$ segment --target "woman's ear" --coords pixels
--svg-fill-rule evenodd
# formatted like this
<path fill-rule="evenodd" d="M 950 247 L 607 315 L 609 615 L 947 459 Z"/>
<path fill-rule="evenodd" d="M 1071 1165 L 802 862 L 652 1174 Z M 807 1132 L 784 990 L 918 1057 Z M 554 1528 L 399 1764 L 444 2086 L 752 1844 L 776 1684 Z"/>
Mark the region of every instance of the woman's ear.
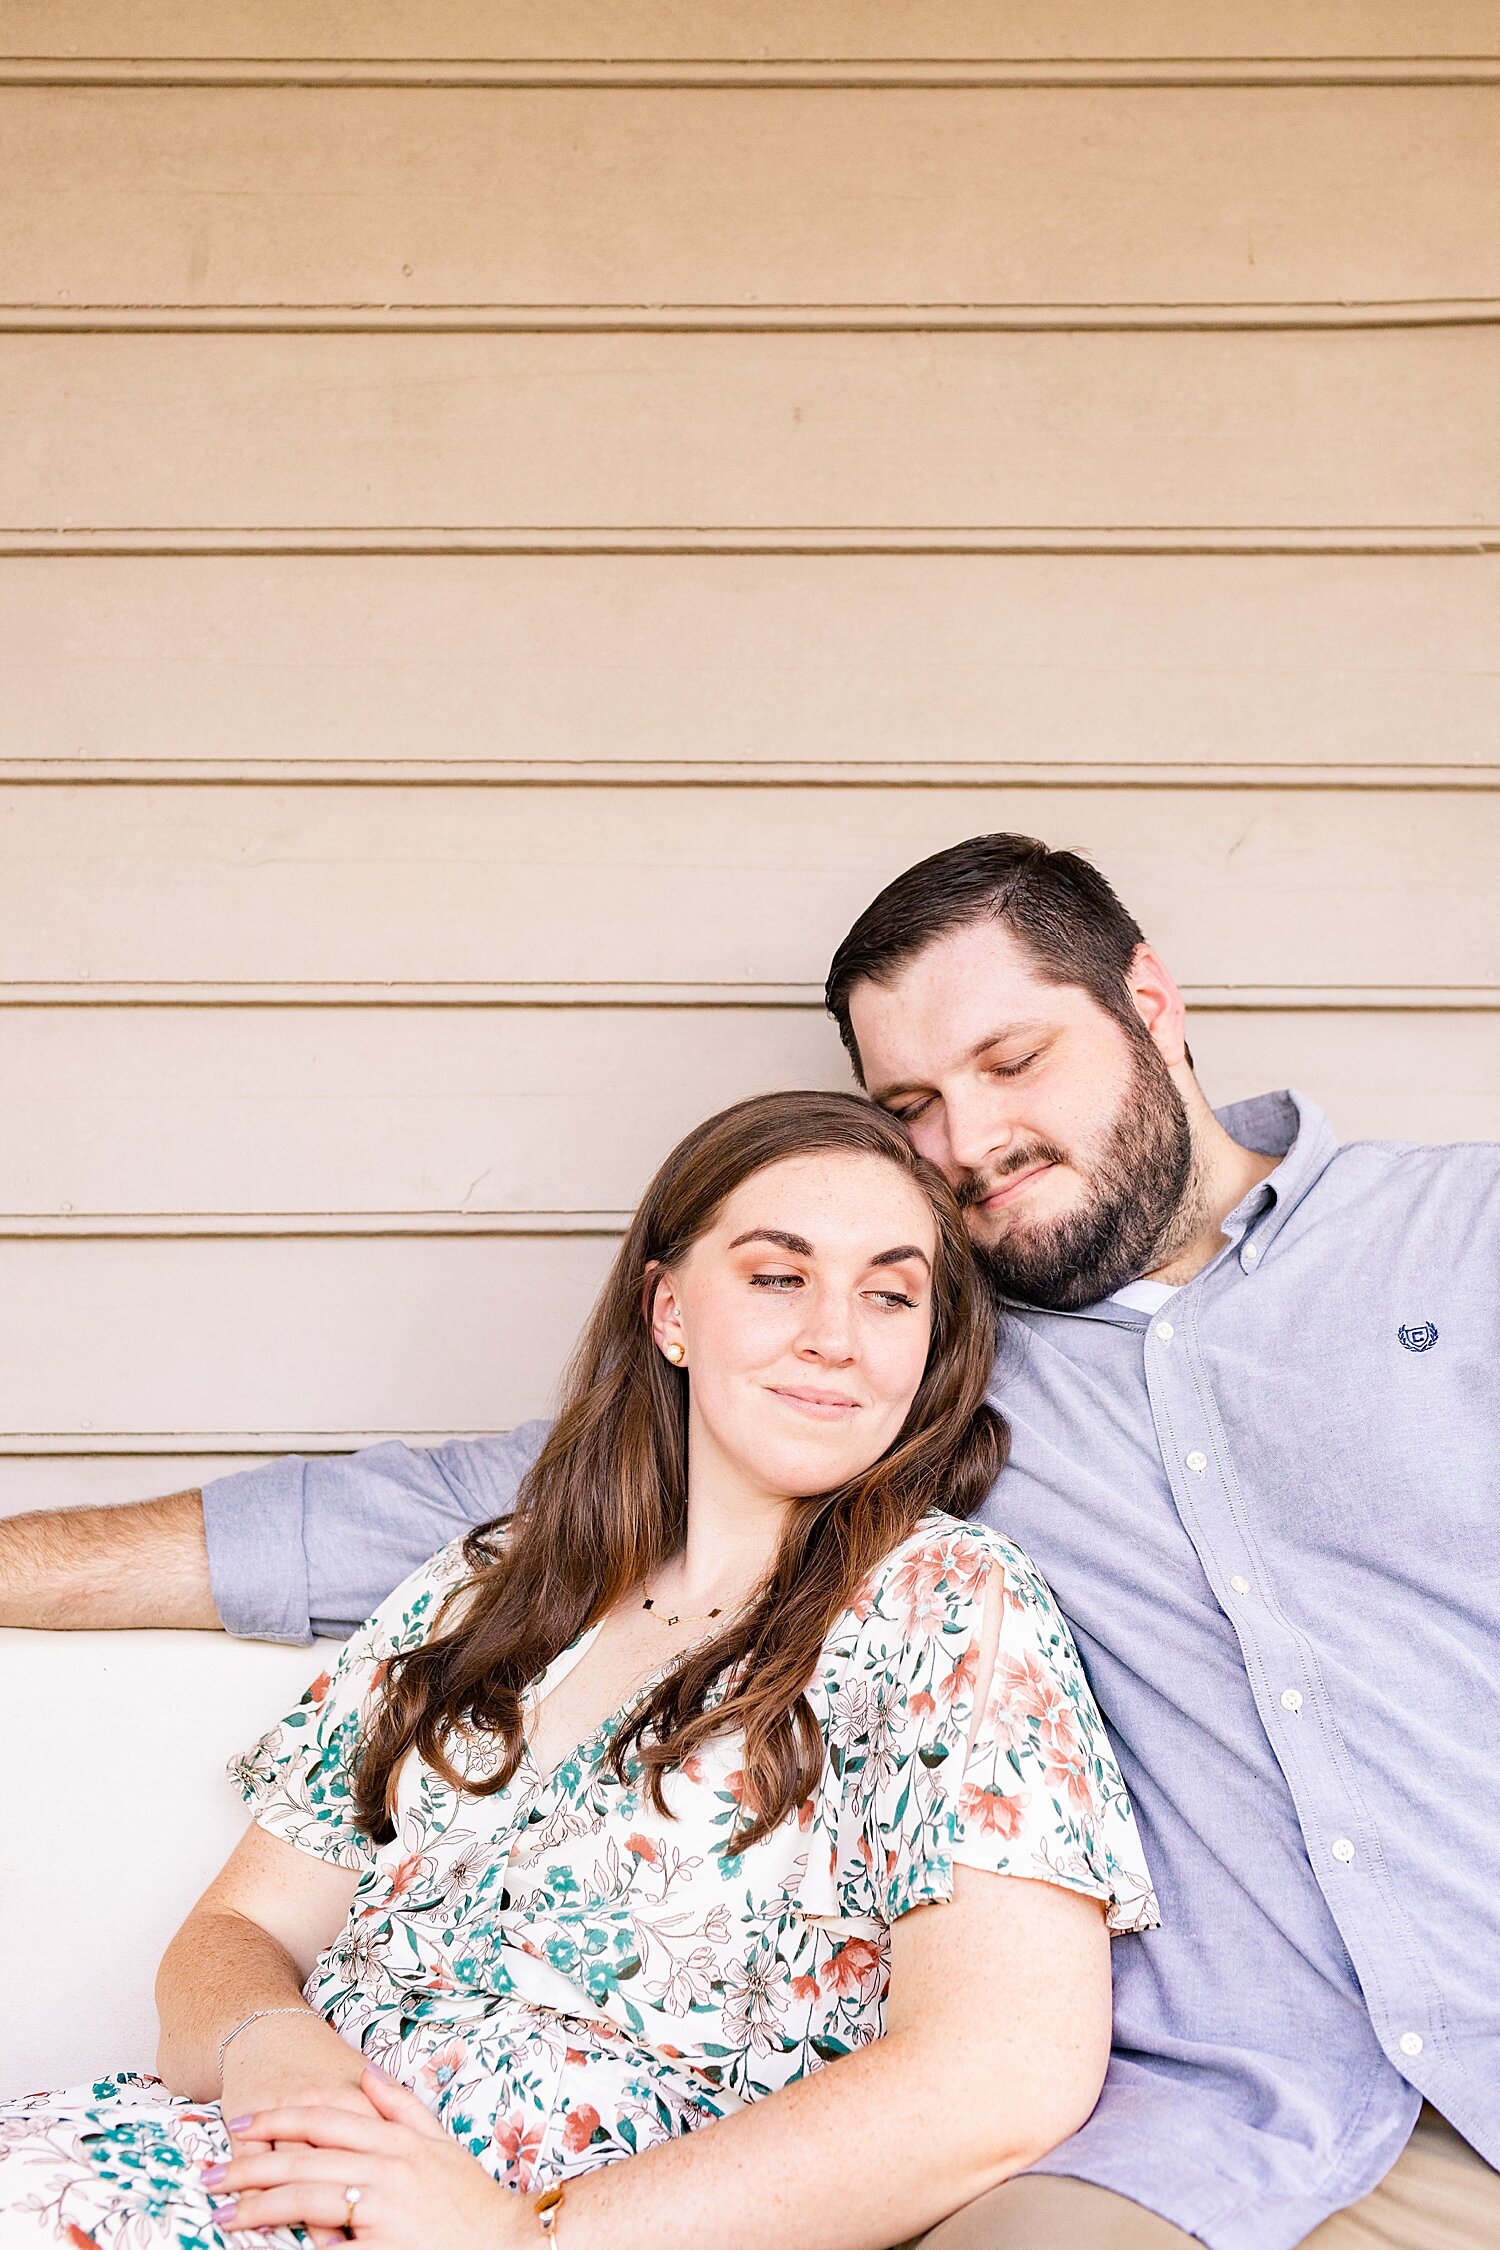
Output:
<path fill-rule="evenodd" d="M 665 1269 L 659 1267 L 652 1282 L 648 1284 L 650 1295 L 649 1321 L 654 1344 L 673 1365 L 683 1365 L 686 1357 L 686 1338 L 683 1330 L 680 1307 L 672 1275 Z"/>

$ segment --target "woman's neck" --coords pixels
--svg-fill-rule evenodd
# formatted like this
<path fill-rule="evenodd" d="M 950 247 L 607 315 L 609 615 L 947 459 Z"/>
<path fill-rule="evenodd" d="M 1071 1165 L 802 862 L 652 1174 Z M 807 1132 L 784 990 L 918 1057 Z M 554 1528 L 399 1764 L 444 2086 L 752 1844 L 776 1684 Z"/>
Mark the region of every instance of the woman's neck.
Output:
<path fill-rule="evenodd" d="M 714 1460 L 712 1446 L 690 1444 L 686 1535 L 681 1548 L 654 1576 L 653 1584 L 670 1589 L 685 1607 L 705 1607 L 744 1600 L 764 1578 L 774 1559 L 791 1501 L 754 1487 L 735 1475 L 729 1465 Z"/>

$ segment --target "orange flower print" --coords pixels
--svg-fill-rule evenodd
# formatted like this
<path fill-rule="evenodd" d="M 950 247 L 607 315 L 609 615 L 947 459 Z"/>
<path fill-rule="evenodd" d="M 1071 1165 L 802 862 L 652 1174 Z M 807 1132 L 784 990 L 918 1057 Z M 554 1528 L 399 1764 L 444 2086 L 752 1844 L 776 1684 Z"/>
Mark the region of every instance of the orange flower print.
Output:
<path fill-rule="evenodd" d="M 302 1699 L 304 1703 L 312 1705 L 320 1704 L 327 1694 L 331 1683 L 331 1673 L 325 1668 L 309 1686 Z"/>
<path fill-rule="evenodd" d="M 819 1989 L 818 1981 L 816 1976 L 801 1975 L 793 1978 L 790 1989 L 793 1998 L 800 2003 L 807 2004 L 817 2000 Z"/>
<path fill-rule="evenodd" d="M 872 1984 L 878 1987 L 881 1970 L 881 1955 L 878 1947 L 867 1939 L 851 1938 L 840 1945 L 818 1973 L 825 1987 L 842 1995 L 856 1994 L 868 1997 Z"/>
<path fill-rule="evenodd" d="M 525 2112 L 515 2111 L 506 2116 L 496 2118 L 491 2141 L 504 2160 L 506 2172 L 515 2174 L 514 2184 L 527 2193 L 534 2183 L 535 2168 L 540 2156 L 544 2134 L 544 2123 L 535 2121 L 528 2122 Z"/>
<path fill-rule="evenodd" d="M 925 1718 L 935 1715 L 937 1707 L 935 1699 L 927 1690 L 919 1690 L 909 1697 L 907 1705 L 908 1712 L 914 1717 Z"/>
<path fill-rule="evenodd" d="M 629 1835 L 626 1840 L 626 1848 L 638 1861 L 642 1861 L 654 1869 L 660 1868 L 661 1862 L 660 1846 L 642 1834 L 636 1832 Z"/>
<path fill-rule="evenodd" d="M 433 2094 L 441 2094 L 458 2077 L 467 2055 L 461 2040 L 453 2039 L 433 2053 L 421 2066 L 419 2076 Z"/>
<path fill-rule="evenodd" d="M 387 1897 L 391 1902 L 404 1896 L 416 1883 L 423 1872 L 425 1863 L 421 1853 L 413 1853 L 402 1859 L 391 1872 L 387 1880 Z"/>
<path fill-rule="evenodd" d="M 979 1662 L 979 1646 L 977 1641 L 973 1641 L 939 1686 L 939 1692 L 950 1705 L 971 1694 L 977 1682 Z"/>
<path fill-rule="evenodd" d="M 564 2147 L 571 2155 L 581 2154 L 588 2146 L 601 2121 L 599 2111 L 588 2103 L 579 2103 L 567 2111 L 563 2132 Z"/>
<path fill-rule="evenodd" d="M 1023 1814 L 1028 1798 L 1025 1792 L 1009 1793 L 967 1784 L 960 1793 L 960 1811 L 963 1818 L 977 1827 L 981 1833 L 995 1834 L 1005 1841 L 1012 1841 L 1020 1832 Z"/>
<path fill-rule="evenodd" d="M 936 1541 L 918 1550 L 898 1567 L 890 1581 L 891 1596 L 900 1607 L 908 1634 L 941 1622 L 946 1605 L 938 1593 L 948 1570 L 948 1554 L 945 1542 Z"/>

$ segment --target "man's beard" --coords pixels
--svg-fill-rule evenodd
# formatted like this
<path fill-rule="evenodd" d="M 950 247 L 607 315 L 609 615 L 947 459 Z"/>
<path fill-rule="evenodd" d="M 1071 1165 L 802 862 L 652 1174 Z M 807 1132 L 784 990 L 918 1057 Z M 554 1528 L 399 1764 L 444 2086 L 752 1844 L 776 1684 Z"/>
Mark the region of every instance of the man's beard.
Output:
<path fill-rule="evenodd" d="M 1084 1177 L 1089 1193 L 1082 1207 L 1048 1222 L 1019 1228 L 992 1244 L 973 1240 L 975 1259 L 996 1301 L 1014 1299 L 1046 1309 L 1073 1310 L 1096 1303 L 1165 1262 L 1193 1231 L 1194 1150 L 1186 1108 L 1163 1062 L 1149 1041 L 1132 1039 L 1133 1064 L 1130 1084 L 1102 1151 Z M 1037 1143 L 1011 1156 L 1002 1168 L 968 1179 L 959 1190 L 959 1203 L 971 1209 L 1010 1177 L 1041 1162 L 1069 1164 L 1068 1154 L 1049 1144 Z"/>

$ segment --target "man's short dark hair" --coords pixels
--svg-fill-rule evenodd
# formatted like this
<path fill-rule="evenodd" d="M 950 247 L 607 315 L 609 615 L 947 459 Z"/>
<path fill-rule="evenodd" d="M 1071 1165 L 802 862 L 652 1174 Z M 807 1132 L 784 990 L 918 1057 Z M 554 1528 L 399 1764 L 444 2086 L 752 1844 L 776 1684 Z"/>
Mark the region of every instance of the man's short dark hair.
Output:
<path fill-rule="evenodd" d="M 1083 857 L 1021 834 L 997 833 L 968 839 L 931 856 L 896 877 L 861 914 L 835 952 L 825 987 L 825 1002 L 862 1083 L 863 1071 L 850 1019 L 849 996 L 861 981 L 883 982 L 935 941 L 973 923 L 994 919 L 1010 930 L 1048 983 L 1079 986 L 1135 1035 L 1142 1029 L 1125 982 L 1143 933 L 1103 876 Z"/>

